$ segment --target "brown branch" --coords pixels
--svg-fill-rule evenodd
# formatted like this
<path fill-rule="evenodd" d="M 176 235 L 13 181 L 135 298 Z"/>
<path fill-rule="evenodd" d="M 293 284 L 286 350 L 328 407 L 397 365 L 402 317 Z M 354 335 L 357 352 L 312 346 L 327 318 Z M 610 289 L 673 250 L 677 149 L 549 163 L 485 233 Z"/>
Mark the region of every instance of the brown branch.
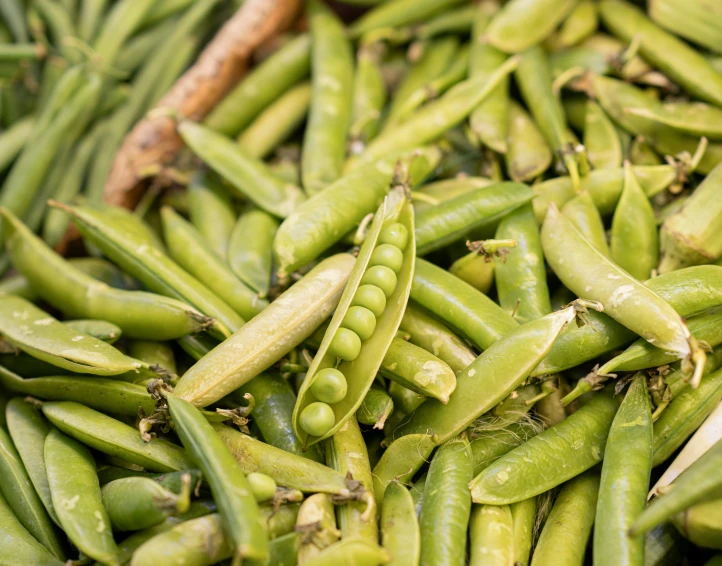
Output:
<path fill-rule="evenodd" d="M 194 65 L 181 77 L 155 107 L 195 120 L 201 120 L 237 84 L 246 72 L 254 49 L 291 24 L 302 0 L 247 0 L 206 47 Z M 142 181 L 145 174 L 150 171 L 158 171 L 172 162 L 183 144 L 175 131 L 174 120 L 167 114 L 150 112 L 148 116 L 139 122 L 126 138 L 116 158 L 105 188 L 105 202 L 131 208 L 136 204 L 143 191 Z"/>

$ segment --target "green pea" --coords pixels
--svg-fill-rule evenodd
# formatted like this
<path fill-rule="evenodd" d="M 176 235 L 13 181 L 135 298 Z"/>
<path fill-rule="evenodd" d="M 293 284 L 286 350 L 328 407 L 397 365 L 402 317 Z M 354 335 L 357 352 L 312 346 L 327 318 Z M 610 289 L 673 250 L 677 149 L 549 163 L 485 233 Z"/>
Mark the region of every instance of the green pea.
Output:
<path fill-rule="evenodd" d="M 376 319 L 373 312 L 366 308 L 361 306 L 351 306 L 348 310 L 341 323 L 342 327 L 354 331 L 362 341 L 368 340 L 374 332 L 376 325 Z"/>
<path fill-rule="evenodd" d="M 333 338 L 328 350 L 333 353 L 336 357 L 340 358 L 346 361 L 353 361 L 359 356 L 361 347 L 361 339 L 354 331 L 344 328 L 339 328 Z"/>
<path fill-rule="evenodd" d="M 247 475 L 246 479 L 255 498 L 259 503 L 273 499 L 275 495 L 277 486 L 275 480 L 264 473 L 254 472 Z"/>
<path fill-rule="evenodd" d="M 369 264 L 372 266 L 381 265 L 389 268 L 398 274 L 402 266 L 404 257 L 402 251 L 396 246 L 392 244 L 381 244 L 375 248 L 371 256 Z"/>
<path fill-rule="evenodd" d="M 364 285 L 361 285 L 357 290 L 352 301 L 352 306 L 359 306 L 369 309 L 377 318 L 383 314 L 386 304 L 386 296 L 380 288 L 374 285 L 368 284 Z"/>
<path fill-rule="evenodd" d="M 327 368 L 318 372 L 311 386 L 311 390 L 316 399 L 325 403 L 337 403 L 343 400 L 346 396 L 348 387 L 345 377 L 342 372 L 334 368 Z"/>
<path fill-rule="evenodd" d="M 395 273 L 387 267 L 379 265 L 378 266 L 370 267 L 364 274 L 361 280 L 361 284 L 371 284 L 379 287 L 387 299 L 394 291 L 397 284 L 397 278 Z"/>
<path fill-rule="evenodd" d="M 382 230 L 379 236 L 378 241 L 379 244 L 389 244 L 394 246 L 403 251 L 405 249 L 408 242 L 408 236 L 409 236 L 407 228 L 402 223 L 395 223 L 388 226 Z"/>
<path fill-rule="evenodd" d="M 315 402 L 307 406 L 302 412 L 300 416 L 300 424 L 302 429 L 308 434 L 314 436 L 323 436 L 332 428 L 335 423 L 335 417 L 333 411 L 330 406 L 325 403 Z"/>

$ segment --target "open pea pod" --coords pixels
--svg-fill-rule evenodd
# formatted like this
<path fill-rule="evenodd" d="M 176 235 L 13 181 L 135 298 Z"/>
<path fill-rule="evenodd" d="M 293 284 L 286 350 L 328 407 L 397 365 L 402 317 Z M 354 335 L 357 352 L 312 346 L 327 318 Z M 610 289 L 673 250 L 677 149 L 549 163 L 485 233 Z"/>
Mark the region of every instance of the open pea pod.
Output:
<path fill-rule="evenodd" d="M 412 207 L 402 188 L 396 188 L 389 193 L 376 214 L 336 311 L 299 392 L 293 415 L 294 430 L 305 446 L 309 446 L 333 435 L 358 409 L 371 385 L 400 324 L 408 299 L 415 266 L 414 216 Z M 346 394 L 338 401 L 338 396 L 317 398 L 323 390 L 316 381 L 327 376 L 331 368 L 341 373 L 347 384 Z M 356 314 L 362 314 L 370 306 L 376 322 L 362 330 L 354 324 Z M 361 347 L 356 351 L 343 353 L 339 347 L 345 335 Z M 371 294 L 381 299 L 380 286 L 386 301 L 368 301 Z M 386 273 L 389 277 L 376 278 L 380 272 Z M 364 335 L 365 340 L 361 341 L 355 330 Z M 370 336 L 364 331 L 372 329 Z M 337 402 L 324 403 L 324 399 Z M 390 280 L 393 285 L 383 285 Z M 386 260 L 389 256 L 396 259 Z"/>

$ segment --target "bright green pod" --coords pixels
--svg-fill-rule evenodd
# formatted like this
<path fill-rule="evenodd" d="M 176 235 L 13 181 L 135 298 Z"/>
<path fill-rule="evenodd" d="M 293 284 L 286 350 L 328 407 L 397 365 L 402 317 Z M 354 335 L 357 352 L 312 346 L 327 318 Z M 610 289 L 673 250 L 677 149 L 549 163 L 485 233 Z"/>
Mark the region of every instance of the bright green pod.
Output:
<path fill-rule="evenodd" d="M 534 535 L 534 528 L 537 510 L 537 498 L 533 497 L 510 505 L 513 522 L 513 553 L 515 566 L 518 564 L 522 566 L 529 566 Z"/>
<path fill-rule="evenodd" d="M 605 26 L 626 42 L 631 42 L 638 34 L 641 38 L 639 45 L 639 54 L 687 91 L 699 98 L 717 105 L 722 105 L 722 79 L 702 55 L 684 42 L 659 27 L 647 18 L 642 10 L 628 3 L 615 0 L 605 0 L 599 3 L 600 15 Z"/>
<path fill-rule="evenodd" d="M 530 566 L 578 566 L 583 564 L 588 541 L 595 518 L 600 479 L 598 473 L 590 471 L 573 478 L 563 485 L 540 534 Z"/>
<path fill-rule="evenodd" d="M 718 499 L 698 504 L 685 510 L 674 518 L 673 522 L 686 539 L 699 546 L 710 548 L 722 549 L 722 502 Z"/>
<path fill-rule="evenodd" d="M 601 169 L 593 170 L 581 179 L 581 190 L 588 191 L 602 216 L 608 216 L 612 214 L 621 195 L 623 189 L 624 169 Z M 549 204 L 554 203 L 560 208 L 567 202 L 576 196 L 572 181 L 569 177 L 557 177 L 533 186 L 536 196 L 533 201 L 534 209 L 538 224 L 542 224 L 548 208 Z M 675 167 L 668 165 L 640 166 L 633 168 L 636 176 L 646 194 L 651 197 L 666 189 L 676 180 L 677 175 Z"/>
<path fill-rule="evenodd" d="M 358 424 L 354 419 L 348 419 L 326 443 L 326 460 L 329 465 L 343 476 L 352 478 L 359 483 L 363 491 L 359 501 L 349 502 L 339 508 L 337 516 L 343 539 L 357 537 L 374 544 L 378 542 L 378 516 L 376 503 L 373 496 L 374 491 L 372 474 L 366 445 Z"/>
<path fill-rule="evenodd" d="M 580 43 L 592 35 L 597 31 L 599 20 L 596 4 L 590 0 L 581 0 L 564 21 L 554 39 L 555 46 L 566 48 Z"/>
<path fill-rule="evenodd" d="M 418 26 L 415 31 L 415 36 L 419 39 L 428 39 L 432 37 L 449 33 L 452 34 L 465 34 L 471 32 L 472 28 L 472 23 L 476 10 L 474 6 L 460 6 L 462 7 L 449 9 L 442 13 L 429 19 L 424 23 Z"/>
<path fill-rule="evenodd" d="M 261 113 L 241 134 L 238 138 L 239 145 L 250 157 L 261 159 L 266 157 L 297 130 L 306 118 L 310 104 L 312 91 L 310 83 L 302 82 L 285 93 Z"/>
<path fill-rule="evenodd" d="M 176 374 L 177 372 L 174 352 L 169 343 L 160 341 L 148 340 L 131 340 L 127 345 L 129 354 L 133 357 L 153 366 L 157 365 L 167 370 L 172 374 Z"/>
<path fill-rule="evenodd" d="M 456 373 L 460 372 L 476 359 L 476 355 L 466 343 L 435 317 L 412 301 L 406 307 L 400 326 L 400 330 L 409 334 L 410 343 L 420 347 L 434 355 L 444 362 Z"/>
<path fill-rule="evenodd" d="M 593 547 L 597 565 L 609 559 L 618 564 L 644 564 L 644 541 L 642 537 L 630 537 L 627 532 L 632 523 L 645 507 L 651 469 L 652 449 L 652 421 L 646 379 L 639 373 L 632 381 L 611 425 L 604 453 L 595 523 Z"/>
<path fill-rule="evenodd" d="M 360 153 L 368 142 L 378 133 L 381 117 L 388 95 L 381 65 L 382 49 L 380 44 L 360 45 L 357 54 L 354 82 L 352 114 L 351 124 L 349 129 L 350 151 L 354 153 Z"/>
<path fill-rule="evenodd" d="M 334 434 L 357 411 L 370 387 L 400 324 L 411 287 L 416 257 L 415 241 L 411 236 L 414 232 L 414 216 L 412 207 L 401 187 L 391 191 L 377 212 L 364 242 L 332 319 L 299 391 L 293 418 L 295 431 L 305 446 L 310 446 Z M 344 318 L 366 273 L 370 273 L 377 267 L 367 268 L 376 245 L 383 242 L 382 235 L 385 229 L 394 228 L 397 223 L 405 228 L 408 241 L 403 248 L 403 263 L 393 290 L 387 297 L 386 306 L 376 319 L 375 329 L 370 337 L 360 344 L 360 350 L 355 358 L 337 363 L 336 348 L 332 346 L 339 331 L 348 330 L 342 327 Z M 334 366 L 345 376 L 348 386 L 348 391 L 344 399 L 330 406 L 334 413 L 332 425 L 325 434 L 311 435 L 302 428 L 299 421 L 304 410 L 315 401 L 311 386 L 319 371 Z"/>
<path fill-rule="evenodd" d="M 253 209 L 244 212 L 239 216 L 230 234 L 226 259 L 229 267 L 238 278 L 249 287 L 258 293 L 259 297 L 266 297 L 271 283 L 273 254 L 273 240 L 279 225 L 278 220 L 263 210 Z"/>
<path fill-rule="evenodd" d="M 122 335 L 122 330 L 114 324 L 104 320 L 82 319 L 77 319 L 73 320 L 68 320 L 61 322 L 66 326 L 83 334 L 89 335 L 106 343 L 111 344 L 115 343 Z"/>
<path fill-rule="evenodd" d="M 231 200 L 224 187 L 216 177 L 204 172 L 196 172 L 192 177 L 187 189 L 189 205 L 189 214 L 191 222 L 203 237 L 210 248 L 221 258 L 226 257 L 231 232 L 236 221 L 236 216 Z"/>
<path fill-rule="evenodd" d="M 481 430 L 471 430 L 470 439 L 474 476 L 478 475 L 484 469 L 492 464 L 501 457 L 537 434 L 543 431 L 542 427 L 521 421 L 502 428 L 493 427 L 486 429 L 481 426 Z"/>
<path fill-rule="evenodd" d="M 0 171 L 4 171 L 13 161 L 22 150 L 25 144 L 30 138 L 35 124 L 32 117 L 26 117 L 7 128 L 0 135 Z"/>
<path fill-rule="evenodd" d="M 4 535 L 0 541 L 0 559 L 8 564 L 18 563 L 25 564 L 31 564 L 39 566 L 60 566 L 65 563 L 54 556 L 28 532 L 18 520 L 13 511 L 2 496 L 0 496 L 0 522 L 2 526 Z"/>
<path fill-rule="evenodd" d="M 351 45 L 342 23 L 334 13 L 323 4 L 314 0 L 307 4 L 307 10 L 311 39 L 311 56 L 312 96 L 308 119 L 304 134 L 301 159 L 302 183 L 306 193 L 312 196 L 339 178 L 342 174 L 346 148 L 345 144 L 351 122 L 353 99 L 353 79 L 354 65 Z"/>
<path fill-rule="evenodd" d="M 444 442 L 464 430 L 476 419 L 491 409 L 515 390 L 529 375 L 549 350 L 556 337 L 575 316 L 573 308 L 568 308 L 527 323 L 511 331 L 492 344 L 467 368 L 457 376 L 457 388 L 446 406 L 433 398 L 426 401 L 396 430 L 395 436 L 424 433 L 437 435 L 438 442 Z M 500 373 L 496 368 L 503 357 L 505 370 Z M 483 390 L 485 394 L 479 395 L 478 390 Z"/>
<path fill-rule="evenodd" d="M 344 476 L 332 469 L 321 464 L 272 446 L 225 426 L 218 424 L 214 424 L 216 432 L 228 447 L 246 475 L 257 472 L 267 475 L 275 480 L 277 484 L 286 487 L 300 490 L 305 493 L 324 493 L 348 496 L 349 492 Z"/>
<path fill-rule="evenodd" d="M 383 201 L 393 180 L 397 162 L 408 169 L 411 185 L 419 184 L 437 165 L 441 157 L 440 151 L 434 146 L 388 156 L 346 175 L 325 189 L 311 201 L 302 205 L 281 224 L 274 238 L 273 251 L 279 277 L 284 278 L 292 272 L 317 258 L 325 251 L 338 242 L 355 226 L 361 223 L 365 216 L 375 211 Z"/>
<path fill-rule="evenodd" d="M 629 159 L 634 166 L 647 166 L 662 165 L 662 159 L 659 155 L 646 140 L 643 136 L 635 136 L 631 143 L 628 151 L 629 155 Z"/>
<path fill-rule="evenodd" d="M 531 204 L 526 204 L 507 215 L 499 224 L 495 236 L 497 240 L 512 240 L 516 242 L 516 248 L 503 257 L 494 259 L 494 269 L 499 305 L 521 323 L 539 318 L 552 312 L 540 236 Z"/>
<path fill-rule="evenodd" d="M 351 536 L 327 547 L 312 559 L 304 560 L 302 563 L 308 566 L 333 566 L 348 561 L 357 566 L 374 566 L 387 563 L 390 559 L 388 552 L 376 543 L 360 537 L 355 536 Z"/>
<path fill-rule="evenodd" d="M 461 176 L 448 179 L 444 179 L 432 182 L 416 188 L 412 194 L 412 199 L 417 196 L 416 202 L 414 202 L 414 207 L 417 212 L 434 205 L 479 188 L 489 187 L 487 186 L 494 184 L 493 180 L 483 177 L 473 177 Z M 423 195 L 422 200 L 418 200 L 418 195 Z"/>
<path fill-rule="evenodd" d="M 289 41 L 250 72 L 209 114 L 204 121 L 206 126 L 226 136 L 235 137 L 255 119 L 263 109 L 308 75 L 310 68 L 311 38 L 306 33 Z"/>
<path fill-rule="evenodd" d="M 514 552 L 514 523 L 511 508 L 507 505 L 500 506 L 488 505 L 474 505 L 471 512 L 470 529 L 470 566 L 484 566 L 491 565 L 516 564 Z"/>
<path fill-rule="evenodd" d="M 421 541 L 421 564 L 435 564 L 464 565 L 466 552 L 467 528 L 469 522 L 471 507 L 471 500 L 468 488 L 468 483 L 472 476 L 472 468 L 471 453 L 468 440 L 460 437 L 451 440 L 440 447 L 432 459 L 428 474 L 427 485 L 430 489 L 425 490 L 419 521 Z"/>
<path fill-rule="evenodd" d="M 34 357 L 58 367 L 78 373 L 105 376 L 117 375 L 127 372 L 138 372 L 142 369 L 149 370 L 147 365 L 124 355 L 118 350 L 102 341 L 68 327 L 20 297 L 8 296 L 0 297 L 0 329 L 5 339 L 19 349 Z"/>
<path fill-rule="evenodd" d="M 467 241 L 467 247 L 473 250 L 469 253 L 456 260 L 449 268 L 449 272 L 478 290 L 483 293 L 487 294 L 490 290 L 494 281 L 494 264 L 491 262 L 495 252 L 487 252 L 489 244 L 494 245 L 495 240 L 482 240 L 477 242 L 473 242 Z M 478 248 L 479 244 L 484 247 Z"/>
<path fill-rule="evenodd" d="M 504 158 L 509 175 L 514 181 L 519 182 L 533 181 L 545 172 L 552 163 L 552 153 L 544 137 L 536 124 L 522 106 L 511 99 L 508 110 L 508 134 L 505 144 L 507 148 Z"/>
<path fill-rule="evenodd" d="M 422 144 L 430 143 L 461 122 L 482 102 L 489 96 L 505 77 L 513 71 L 517 64 L 516 58 L 509 58 L 489 76 L 476 77 L 460 82 L 438 99 L 429 103 L 400 125 L 382 133 L 371 142 L 362 154 L 347 161 L 345 171 L 350 171 L 383 158 L 390 154 L 411 149 Z"/>
<path fill-rule="evenodd" d="M 57 428 L 88 446 L 111 456 L 118 457 L 152 471 L 163 472 L 194 468 L 193 463 L 182 448 L 164 439 L 154 438 L 147 442 L 142 439 L 138 430 L 106 415 L 75 402 L 66 401 L 43 402 L 42 409 L 43 413 Z"/>
<path fill-rule="evenodd" d="M 617 402 L 606 393 L 593 396 L 587 404 L 560 423 L 536 436 L 501 457 L 475 477 L 469 486 L 475 503 L 502 505 L 524 500 L 547 491 L 589 469 L 602 460 L 609 430 L 618 406 Z M 559 461 L 564 461 L 566 465 L 561 467 Z"/>
<path fill-rule="evenodd" d="M 374 429 L 382 430 L 388 418 L 394 410 L 394 402 L 387 392 L 380 388 L 372 386 L 367 392 L 361 404 L 356 412 L 356 418 L 358 423 L 369 426 L 373 426 Z"/>
<path fill-rule="evenodd" d="M 375 30 L 386 28 L 396 28 L 416 22 L 426 20 L 430 17 L 442 13 L 446 10 L 462 2 L 462 0 L 393 0 L 384 2 L 379 6 L 369 11 L 354 22 L 350 29 L 351 36 L 356 38 Z"/>
<path fill-rule="evenodd" d="M 492 20 L 487 30 L 487 40 L 495 47 L 507 53 L 517 53 L 525 50 L 539 43 L 551 34 L 557 27 L 572 11 L 576 5 L 578 0 L 512 0 L 505 5 Z"/>
<path fill-rule="evenodd" d="M 469 118 L 469 126 L 482 144 L 499 153 L 506 154 L 508 146 L 507 142 L 509 126 L 511 122 L 510 110 L 509 81 L 508 77 L 502 80 L 498 86 L 471 114 Z M 501 51 L 486 41 L 484 37 L 489 23 L 499 9 L 498 3 L 480 3 L 475 9 L 471 41 L 472 46 L 469 64 L 469 77 L 488 76 L 492 73 L 504 62 L 506 55 Z M 511 179 L 518 180 L 515 176 Z"/>
<path fill-rule="evenodd" d="M 722 256 L 722 225 L 720 219 L 722 211 L 718 196 L 720 179 L 722 179 L 722 166 L 717 166 L 704 180 L 684 203 L 681 210 L 664 220 L 660 233 L 661 257 L 659 269 L 662 273 L 693 265 L 710 262 Z"/>
<path fill-rule="evenodd" d="M 296 525 L 297 530 L 314 532 L 312 537 L 304 537 L 300 542 L 298 553 L 298 561 L 302 564 L 318 556 L 323 549 L 332 545 L 338 541 L 341 535 L 337 527 L 335 509 L 330 497 L 326 494 L 317 493 L 304 500 L 300 507 Z"/>
<path fill-rule="evenodd" d="M 226 337 L 242 326 L 243 320 L 224 302 L 197 280 L 186 272 L 153 244 L 152 240 L 140 230 L 132 227 L 107 211 L 101 211 L 88 207 L 74 207 L 66 209 L 72 216 L 81 233 L 88 241 L 99 248 L 125 271 L 139 279 L 151 291 L 180 300 L 195 307 L 202 313 L 215 319 L 212 329 L 219 338 Z"/>
<path fill-rule="evenodd" d="M 204 239 L 199 231 L 189 222 L 184 219 L 171 208 L 166 206 L 161 209 L 161 214 L 165 239 L 170 257 L 189 273 L 195 277 L 246 320 L 250 320 L 267 306 L 267 301 L 261 299 L 238 278 L 229 268 L 222 257 L 217 254 Z"/>
<path fill-rule="evenodd" d="M 12 439 L 4 429 L 0 429 L 0 472 L 4 476 L 1 488 L 3 498 L 13 511 L 19 521 L 50 553 L 59 558 L 63 558 L 65 554 L 64 548 L 43 502 L 35 490 L 34 483 L 26 470 L 24 463 Z M 26 457 L 38 447 L 36 443 L 43 442 L 42 432 L 24 437 L 18 427 L 14 427 L 17 440 L 33 445 L 23 447 L 23 453 Z M 37 479 L 41 469 L 35 469 L 32 476 Z M 32 457 L 27 457 L 28 463 L 32 463 Z M 49 428 L 43 432 L 48 433 Z"/>
<path fill-rule="evenodd" d="M 355 262 L 350 254 L 337 254 L 321 262 L 229 339 L 213 349 L 186 372 L 175 387 L 175 394 L 199 407 L 207 406 L 230 393 L 275 363 L 312 334 L 328 317 L 336 307 Z"/>
<path fill-rule="evenodd" d="M 306 199 L 300 188 L 284 181 L 275 176 L 265 163 L 248 155 L 232 140 L 200 124 L 185 119 L 177 127 L 178 132 L 187 146 L 212 169 L 227 181 L 230 187 L 236 191 L 241 197 L 250 199 L 259 207 L 280 218 L 285 218 L 294 212 Z"/>
<path fill-rule="evenodd" d="M 528 186 L 518 183 L 505 182 L 472 191 L 424 210 L 418 214 L 415 233 L 418 253 L 423 255 L 444 247 L 456 241 L 470 236 L 477 230 L 492 226 L 509 212 L 532 200 L 534 193 Z"/>
<path fill-rule="evenodd" d="M 168 517 L 187 511 L 189 504 L 190 491 L 192 487 L 189 483 L 185 493 L 179 495 L 165 488 L 159 483 L 150 478 L 140 477 L 129 477 L 114 480 L 105 484 L 101 489 L 103 505 L 107 512 L 114 531 L 133 531 L 149 528 L 162 522 Z"/>
<path fill-rule="evenodd" d="M 704 378 L 697 389 L 687 388 L 677 395 L 654 423 L 653 448 L 652 465 L 657 466 L 664 462 L 675 453 L 708 417 L 717 406 L 722 398 L 722 370 L 717 370 Z"/>
<path fill-rule="evenodd" d="M 53 522 L 60 524 L 53 507 L 46 471 L 44 453 L 44 445 L 47 435 L 52 428 L 36 407 L 17 396 L 8 401 L 5 411 L 5 415 L 7 422 L 6 426 L 34 488 Z M 59 542 L 53 551 L 57 556 L 62 557 L 63 549 Z M 43 540 L 42 536 L 37 540 Z M 50 545 L 51 550 L 54 545 Z"/>
<path fill-rule="evenodd" d="M 590 164 L 596 169 L 612 169 L 619 168 L 622 164 L 623 155 L 621 141 L 615 126 L 596 101 L 588 100 L 586 106 L 583 141 Z M 590 5 L 591 2 L 584 2 Z"/>
<path fill-rule="evenodd" d="M 105 65 L 112 66 L 118 54 L 126 41 L 141 25 L 152 4 L 141 0 L 122 0 L 113 5 L 107 13 L 92 45 L 93 50 L 97 56 Z"/>
<path fill-rule="evenodd" d="M 397 481 L 403 483 L 408 483 L 428 459 L 436 445 L 433 438 L 424 434 L 410 434 L 399 438 L 391 443 L 372 470 L 374 494 L 378 505 L 384 502 L 388 487 Z"/>
<path fill-rule="evenodd" d="M 81 443 L 53 428 L 47 436 L 44 447 L 44 455 L 53 504 L 63 529 L 68 537 L 84 554 L 105 564 L 119 566 L 117 555 L 118 549 L 114 541 L 109 518 L 103 506 L 100 488 L 95 468 L 95 463 L 89 450 Z"/>
<path fill-rule="evenodd" d="M 659 253 L 659 240 L 654 212 L 648 199 L 635 176 L 630 163 L 625 162 L 625 181 L 623 191 L 613 217 L 611 235 L 611 257 L 616 263 L 638 279 L 643 280 L 649 278 L 656 266 Z"/>
<path fill-rule="evenodd" d="M 565 217 L 569 220 L 594 248 L 607 258 L 611 260 L 611 254 L 607 243 L 606 234 L 601 216 L 595 205 L 593 200 L 588 191 L 584 191 L 566 203 L 565 203 L 561 210 Z"/>
<path fill-rule="evenodd" d="M 722 441 L 718 441 L 688 467 L 671 485 L 669 492 L 656 498 L 636 519 L 629 530 L 629 536 L 637 536 L 664 522 L 670 521 L 678 513 L 706 500 L 719 498 L 722 485 L 720 476 L 717 472 L 722 462 Z"/>
<path fill-rule="evenodd" d="M 383 503 L 381 513 L 380 525 L 381 535 L 381 543 L 391 556 L 390 566 L 404 566 L 410 564 L 418 564 L 420 559 L 420 549 L 421 545 L 420 532 L 412 497 L 408 490 L 401 481 L 394 480 L 389 482 L 387 487 L 382 494 Z"/>
<path fill-rule="evenodd" d="M 654 108 L 630 108 L 629 111 L 636 116 L 667 126 L 684 133 L 697 137 L 706 137 L 712 140 L 722 140 L 722 109 L 698 101 L 694 102 L 666 102 Z"/>
<path fill-rule="evenodd" d="M 268 556 L 267 540 L 257 504 L 242 470 L 225 444 L 199 410 L 185 400 L 170 394 L 166 397 L 175 429 L 192 460 L 198 465 L 210 487 L 226 529 L 235 546 L 233 554 L 241 560 L 247 559 L 264 561 Z"/>

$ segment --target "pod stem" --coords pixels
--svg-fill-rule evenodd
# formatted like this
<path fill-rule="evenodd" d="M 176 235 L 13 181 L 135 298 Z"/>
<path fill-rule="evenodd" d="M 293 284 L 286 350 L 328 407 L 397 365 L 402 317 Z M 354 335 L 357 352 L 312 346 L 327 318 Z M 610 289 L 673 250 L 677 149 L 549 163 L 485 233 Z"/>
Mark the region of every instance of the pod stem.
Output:
<path fill-rule="evenodd" d="M 617 378 L 617 374 L 605 374 L 600 372 L 599 364 L 597 364 L 587 376 L 579 380 L 577 384 L 573 390 L 561 400 L 562 405 L 565 407 L 583 395 L 589 392 L 601 390 L 603 388 L 606 381 Z"/>
<path fill-rule="evenodd" d="M 531 406 L 535 404 L 539 401 L 547 397 L 553 393 L 558 390 L 558 378 L 554 377 L 545 381 L 541 385 L 541 392 L 537 395 L 525 401 L 525 406 Z"/>
<path fill-rule="evenodd" d="M 509 253 L 511 248 L 515 248 L 517 244 L 516 240 L 510 239 L 488 239 L 490 240 L 466 241 L 466 245 L 469 250 L 481 256 L 485 256 L 485 261 L 490 262 L 494 256 L 505 261 L 504 257 Z"/>
<path fill-rule="evenodd" d="M 691 350 L 690 357 L 690 361 L 694 366 L 694 370 L 690 382 L 690 386 L 694 389 L 698 388 L 702 378 L 706 361 L 706 353 L 700 344 L 691 335 L 689 341 Z"/>

